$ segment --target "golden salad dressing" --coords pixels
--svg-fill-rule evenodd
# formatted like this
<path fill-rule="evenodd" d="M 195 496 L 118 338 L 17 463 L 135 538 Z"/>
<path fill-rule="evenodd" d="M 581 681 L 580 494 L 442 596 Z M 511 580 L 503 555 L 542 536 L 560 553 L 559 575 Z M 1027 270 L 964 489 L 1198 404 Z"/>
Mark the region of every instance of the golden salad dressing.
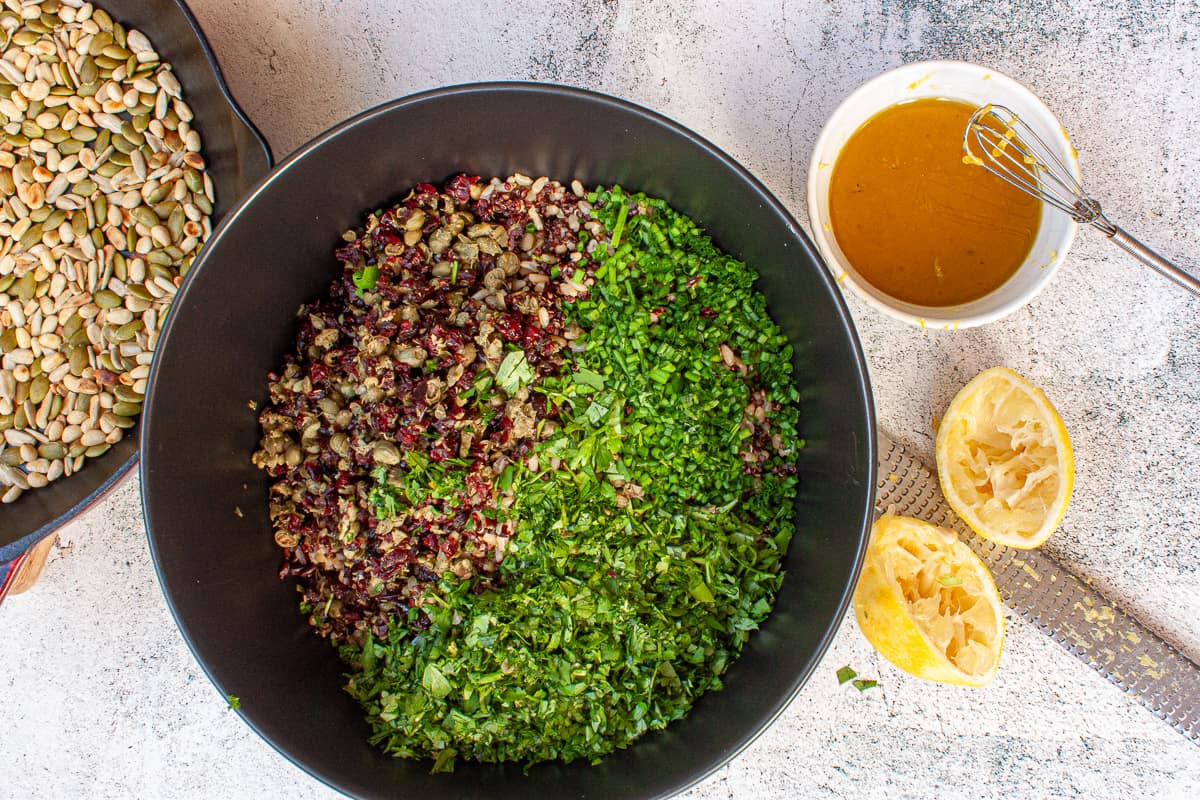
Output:
<path fill-rule="evenodd" d="M 963 131 L 975 106 L 947 99 L 922 99 L 893 105 L 867 120 L 843 146 L 834 164 L 829 191 L 830 219 L 833 236 L 858 275 L 883 293 L 910 303 L 928 306 L 952 306 L 979 299 L 1007 282 L 1028 256 L 1040 226 L 1041 203 L 978 166 L 963 163 Z"/>

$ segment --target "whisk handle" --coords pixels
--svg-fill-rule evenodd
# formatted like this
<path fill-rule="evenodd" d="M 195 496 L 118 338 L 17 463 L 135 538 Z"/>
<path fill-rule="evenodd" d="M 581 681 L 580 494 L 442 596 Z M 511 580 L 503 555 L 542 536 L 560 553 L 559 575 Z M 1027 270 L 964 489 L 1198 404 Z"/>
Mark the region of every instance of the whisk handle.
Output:
<path fill-rule="evenodd" d="M 1120 247 L 1165 277 L 1170 279 L 1194 294 L 1200 297 L 1200 280 L 1177 266 L 1135 238 L 1119 226 L 1113 225 L 1113 231 L 1108 237 Z"/>

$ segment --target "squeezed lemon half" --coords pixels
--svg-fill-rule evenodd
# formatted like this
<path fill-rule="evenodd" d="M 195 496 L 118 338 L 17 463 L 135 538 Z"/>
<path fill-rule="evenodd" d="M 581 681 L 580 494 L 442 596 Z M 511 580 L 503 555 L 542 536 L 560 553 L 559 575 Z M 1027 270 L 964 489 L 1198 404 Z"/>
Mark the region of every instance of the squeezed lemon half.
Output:
<path fill-rule="evenodd" d="M 865 563 L 852 600 L 860 629 L 875 649 L 897 667 L 920 678 L 944 683 L 978 687 L 987 684 L 995 675 L 1003 643 L 1004 627 L 1003 609 L 994 581 L 984 564 L 953 532 L 913 518 L 885 515 L 874 523 Z"/>
<path fill-rule="evenodd" d="M 1025 549 L 1039 546 L 1055 531 L 1066 511 L 1074 483 L 1074 459 L 1069 437 L 1061 418 L 1042 390 L 1009 368 L 995 367 L 980 373 L 959 391 L 941 420 L 936 441 L 936 460 L 940 486 L 949 505 L 978 535 L 999 544 Z"/>

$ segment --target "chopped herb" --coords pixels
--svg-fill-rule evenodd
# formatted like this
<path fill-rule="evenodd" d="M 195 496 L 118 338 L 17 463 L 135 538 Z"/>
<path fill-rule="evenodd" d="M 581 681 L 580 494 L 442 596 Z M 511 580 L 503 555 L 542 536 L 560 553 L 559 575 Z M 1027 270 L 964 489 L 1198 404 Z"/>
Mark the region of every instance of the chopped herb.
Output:
<path fill-rule="evenodd" d="M 583 387 L 595 391 L 603 390 L 605 381 L 603 376 L 589 369 L 584 368 L 580 368 L 572 376 L 573 381 L 577 387 Z"/>
<path fill-rule="evenodd" d="M 240 698 L 229 693 L 227 696 L 228 710 L 239 710 L 241 706 Z"/>
<path fill-rule="evenodd" d="M 422 685 L 429 694 L 436 699 L 441 699 L 451 692 L 451 686 L 449 682 L 433 663 L 427 663 L 423 672 Z"/>
<path fill-rule="evenodd" d="M 459 263 L 456 259 L 452 263 L 450 281 L 452 284 L 456 284 L 457 282 L 459 267 Z"/>
<path fill-rule="evenodd" d="M 837 670 L 837 675 L 839 686 L 857 677 L 857 672 L 847 665 Z"/>
<path fill-rule="evenodd" d="M 852 682 L 852 684 L 858 691 L 863 692 L 878 685 L 876 680 L 864 679 L 857 679 Z"/>
<path fill-rule="evenodd" d="M 621 195 L 614 193 L 614 197 L 619 201 L 619 210 L 618 215 L 612 230 L 610 247 L 615 252 L 619 246 L 621 241 L 628 215 L 628 204 Z"/>
<path fill-rule="evenodd" d="M 372 265 L 366 265 L 354 271 L 352 278 L 353 282 L 356 287 L 356 296 L 362 297 L 364 291 L 368 291 L 374 289 L 380 275 L 378 266 Z"/>
<path fill-rule="evenodd" d="M 521 349 L 506 353 L 494 375 L 481 369 L 469 390 L 493 421 L 505 408 L 487 403 L 527 387 L 556 412 L 555 424 L 524 460 L 508 462 L 493 478 L 493 488 L 508 500 L 478 514 L 512 527 L 494 585 L 459 579 L 448 569 L 425 585 L 423 606 L 398 611 L 401 622 L 364 644 L 345 643 L 340 654 L 352 666 L 347 689 L 366 709 L 377 743 L 391 755 L 432 757 L 434 771 L 450 771 L 458 759 L 485 761 L 595 760 L 684 716 L 701 693 L 722 688 L 722 675 L 770 612 L 793 527 L 798 410 L 788 341 L 769 318 L 752 269 L 717 250 L 693 222 L 658 200 L 612 187 L 594 193 L 594 216 L 610 235 L 596 237 L 589 292 L 562 306 L 563 322 L 583 330 L 559 375 L 539 375 Z M 367 498 L 379 521 L 408 512 L 414 499 L 443 498 L 440 508 L 451 508 L 462 491 L 461 471 L 408 450 L 402 463 L 375 468 Z M 746 369 L 733 371 L 722 361 L 722 345 L 736 353 Z M 771 399 L 770 410 L 755 408 L 764 396 Z M 766 424 L 755 424 L 755 411 L 765 412 Z"/>
<path fill-rule="evenodd" d="M 454 771 L 455 761 L 457 755 L 457 751 L 451 748 L 447 748 L 438 752 L 431 770 L 432 773 L 450 773 Z"/>
<path fill-rule="evenodd" d="M 501 363 L 496 375 L 496 381 L 507 394 L 512 395 L 516 393 L 518 389 L 530 383 L 536 377 L 532 366 L 528 363 L 525 353 L 518 349 L 508 353 Z"/>

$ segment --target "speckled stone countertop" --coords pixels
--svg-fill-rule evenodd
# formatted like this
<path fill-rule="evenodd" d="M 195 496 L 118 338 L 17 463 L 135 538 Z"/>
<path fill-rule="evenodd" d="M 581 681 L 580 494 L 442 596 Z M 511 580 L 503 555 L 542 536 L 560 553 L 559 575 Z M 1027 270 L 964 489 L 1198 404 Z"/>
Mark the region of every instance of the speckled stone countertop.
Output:
<path fill-rule="evenodd" d="M 1182 261 L 1200 265 L 1200 1 L 1003 3 L 834 0 L 820 2 L 643 0 L 564 0 L 530 3 L 363 0 L 190 0 L 237 96 L 281 157 L 334 122 L 387 99 L 440 85 L 487 79 L 540 79 L 602 90 L 662 111 L 714 141 L 761 178 L 804 221 L 804 185 L 808 155 L 825 118 L 851 89 L 887 68 L 923 58 L 955 58 L 983 63 L 1027 83 L 1058 114 L 1076 141 L 1086 182 L 1117 221 Z M 1078 469 L 1074 500 L 1062 529 L 1046 547 L 1196 659 L 1200 648 L 1200 302 L 1135 264 L 1095 232 L 1083 231 L 1053 284 L 1028 306 L 1002 322 L 971 331 L 920 333 L 849 299 L 871 366 L 880 427 L 929 461 L 934 421 L 960 385 L 986 366 L 1008 364 L 1046 389 L 1073 435 Z M 63 531 L 40 583 L 0 609 L 0 798 L 331 797 L 333 793 L 286 762 L 229 712 L 190 654 L 172 622 L 150 567 L 135 477 Z M 1200 797 L 1200 751 L 1032 627 L 1011 618 L 1000 675 L 983 691 L 938 686 L 907 677 L 876 656 L 849 617 L 811 681 L 780 719 L 745 753 L 688 794 L 688 798 Z M 881 684 L 864 694 L 836 683 L 835 670 L 846 663 Z"/>

